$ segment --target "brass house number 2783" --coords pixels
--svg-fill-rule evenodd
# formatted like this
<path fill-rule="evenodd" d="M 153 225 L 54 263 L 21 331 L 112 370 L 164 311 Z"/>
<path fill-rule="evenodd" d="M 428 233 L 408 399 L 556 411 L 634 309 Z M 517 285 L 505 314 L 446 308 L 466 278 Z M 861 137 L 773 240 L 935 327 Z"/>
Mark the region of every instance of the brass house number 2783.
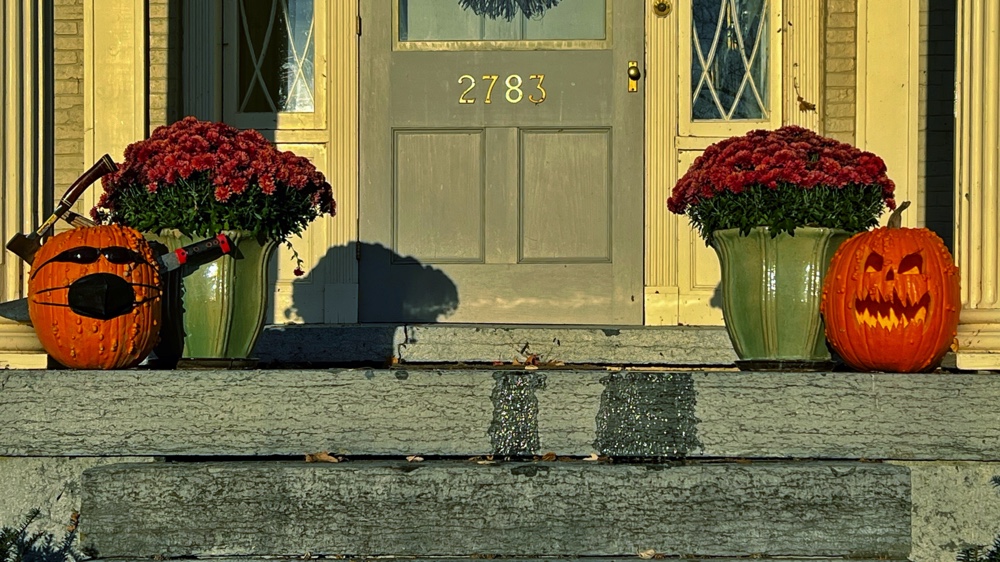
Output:
<path fill-rule="evenodd" d="M 504 83 L 506 91 L 504 97 L 508 103 L 517 104 L 525 98 L 524 83 L 520 75 L 512 74 L 507 77 Z M 538 105 L 546 100 L 546 91 L 543 87 L 544 74 L 531 74 L 528 81 L 537 81 L 536 84 L 526 86 L 538 92 L 533 91 L 527 95 L 528 101 Z M 458 79 L 459 84 L 468 83 L 468 87 L 460 94 L 459 104 L 476 104 L 477 98 L 469 96 L 476 87 L 476 79 L 467 73 Z M 489 81 L 483 103 L 491 105 L 494 89 L 499 79 L 499 75 L 483 75 L 482 80 Z"/>

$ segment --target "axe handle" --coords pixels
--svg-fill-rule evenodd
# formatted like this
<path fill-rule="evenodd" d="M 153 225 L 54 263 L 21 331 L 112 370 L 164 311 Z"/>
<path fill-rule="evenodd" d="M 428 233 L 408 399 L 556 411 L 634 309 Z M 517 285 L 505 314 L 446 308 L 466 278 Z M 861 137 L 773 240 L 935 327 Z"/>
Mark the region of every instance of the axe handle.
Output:
<path fill-rule="evenodd" d="M 85 217 L 72 211 L 66 211 L 61 218 L 76 228 L 92 227 L 96 225 L 96 223 Z"/>
<path fill-rule="evenodd" d="M 83 192 L 93 183 L 106 174 L 116 170 L 116 165 L 109 155 L 105 154 L 96 163 L 74 182 L 66 192 L 52 214 L 35 232 L 35 237 L 43 236 L 57 219 L 70 209 Z"/>

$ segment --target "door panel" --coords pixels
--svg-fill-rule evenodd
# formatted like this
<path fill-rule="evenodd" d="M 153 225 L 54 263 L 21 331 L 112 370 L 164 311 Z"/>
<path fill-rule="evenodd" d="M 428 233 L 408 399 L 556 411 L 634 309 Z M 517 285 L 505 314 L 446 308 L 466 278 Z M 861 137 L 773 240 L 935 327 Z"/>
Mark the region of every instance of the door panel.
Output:
<path fill-rule="evenodd" d="M 522 132 L 521 159 L 524 166 L 520 214 L 523 218 L 520 243 L 522 263 L 564 261 L 606 263 L 611 262 L 611 190 L 611 183 L 608 172 L 611 168 L 610 131 L 557 132 L 532 130 Z"/>
<path fill-rule="evenodd" d="M 578 0 L 561 4 L 539 19 L 487 20 L 459 8 L 457 0 L 381 0 L 362 3 L 362 63 L 359 315 L 361 321 L 431 321 L 523 323 L 642 324 L 642 90 L 628 93 L 628 61 L 643 61 L 642 0 Z M 433 290 L 457 293 L 457 304 L 444 310 L 426 303 L 427 278 L 438 284 Z"/>
<path fill-rule="evenodd" d="M 429 133 L 400 131 L 396 133 L 395 152 L 396 174 L 393 214 L 395 221 L 393 248 L 424 263 L 482 263 L 484 259 L 484 230 L 483 131 L 442 131 Z M 455 213 L 453 209 L 463 209 L 463 213 Z"/>

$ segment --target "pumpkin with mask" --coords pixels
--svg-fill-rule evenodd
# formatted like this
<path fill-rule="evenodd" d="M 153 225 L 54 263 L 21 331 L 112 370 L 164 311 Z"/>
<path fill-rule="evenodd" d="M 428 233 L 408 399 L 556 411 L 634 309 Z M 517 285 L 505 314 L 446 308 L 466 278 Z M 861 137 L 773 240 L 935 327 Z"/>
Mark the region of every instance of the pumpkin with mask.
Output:
<path fill-rule="evenodd" d="M 148 355 L 158 340 L 161 318 L 161 277 L 156 257 L 143 236 L 131 228 L 108 225 L 75 229 L 56 235 L 43 244 L 34 258 L 28 284 L 29 315 L 42 346 L 52 358 L 67 367 L 86 369 L 115 369 L 135 366 Z"/>
<path fill-rule="evenodd" d="M 905 201 L 892 215 L 888 226 L 857 234 L 842 244 L 832 259 L 824 284 L 821 306 L 826 328 L 827 340 L 843 361 L 858 371 L 929 372 L 937 368 L 954 341 L 961 307 L 958 270 L 942 240 L 933 232 L 924 228 L 901 228 L 900 212 L 909 205 Z"/>

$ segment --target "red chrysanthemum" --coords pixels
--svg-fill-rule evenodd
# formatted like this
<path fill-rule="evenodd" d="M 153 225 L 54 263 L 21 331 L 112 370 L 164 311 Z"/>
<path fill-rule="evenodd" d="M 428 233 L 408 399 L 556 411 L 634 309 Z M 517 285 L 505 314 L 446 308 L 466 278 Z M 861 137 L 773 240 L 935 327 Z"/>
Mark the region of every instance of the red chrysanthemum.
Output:
<path fill-rule="evenodd" d="M 876 155 L 797 126 L 786 126 L 773 131 L 757 130 L 710 145 L 696 160 L 675 186 L 668 201 L 668 210 L 683 215 L 689 207 L 725 192 L 740 193 L 751 186 L 760 185 L 774 189 L 780 184 L 810 189 L 820 186 L 840 188 L 850 185 L 881 186 L 884 200 L 889 209 L 896 208 L 893 197 L 894 183 L 888 178 L 884 161 Z"/>
<path fill-rule="evenodd" d="M 104 193 L 92 214 L 103 221 L 120 223 L 143 230 L 179 229 L 186 234 L 211 236 L 224 229 L 249 231 L 262 237 L 280 241 L 302 230 L 310 221 L 323 214 L 334 214 L 335 205 L 330 184 L 308 159 L 280 150 L 257 130 L 241 130 L 224 123 L 201 121 L 193 117 L 187 117 L 177 122 L 154 130 L 149 138 L 129 145 L 124 152 L 125 160 L 116 172 L 103 177 Z"/>

